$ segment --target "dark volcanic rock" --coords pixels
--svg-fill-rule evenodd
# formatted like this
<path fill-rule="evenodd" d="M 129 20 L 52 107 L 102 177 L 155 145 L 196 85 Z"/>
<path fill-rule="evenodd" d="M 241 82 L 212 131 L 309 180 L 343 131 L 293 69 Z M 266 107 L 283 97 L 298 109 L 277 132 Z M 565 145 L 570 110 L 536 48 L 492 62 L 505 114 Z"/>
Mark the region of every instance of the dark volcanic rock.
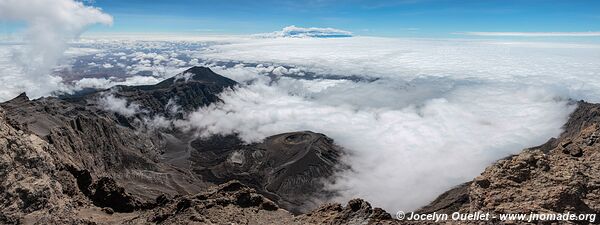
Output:
<path fill-rule="evenodd" d="M 464 205 L 469 203 L 469 187 L 471 184 L 471 182 L 467 182 L 456 187 L 444 193 L 438 197 L 432 202 L 429 205 L 425 206 L 418 210 L 418 213 L 435 213 L 433 212 L 449 214 L 459 211 Z"/>
<path fill-rule="evenodd" d="M 131 212 L 137 209 L 142 208 L 142 203 L 134 197 L 127 193 L 124 188 L 119 186 L 113 179 L 106 177 L 102 177 L 89 187 L 90 189 L 90 198 L 96 206 L 101 207 L 108 207 L 117 212 Z"/>
<path fill-rule="evenodd" d="M 344 208 L 341 204 L 335 203 L 326 204 L 311 212 L 304 215 L 299 216 L 299 220 L 307 224 L 323 224 L 334 225 L 357 224 L 398 224 L 398 222 L 392 218 L 390 214 L 379 208 L 372 208 L 369 203 L 361 199 L 352 199 L 348 203 Z"/>
<path fill-rule="evenodd" d="M 218 136 L 206 139 L 198 139 L 191 143 L 195 149 L 192 153 L 191 159 L 194 163 L 193 167 L 195 172 L 202 175 L 204 179 L 217 183 L 222 183 L 232 179 L 239 180 L 245 184 L 255 188 L 265 195 L 270 196 L 286 208 L 295 211 L 301 211 L 307 206 L 313 207 L 310 200 L 317 197 L 325 198 L 332 194 L 324 192 L 323 182 L 342 166 L 339 161 L 342 153 L 341 149 L 334 144 L 332 140 L 322 134 L 307 131 L 281 134 L 266 138 L 263 142 L 249 145 L 244 144 L 234 136 Z"/>
<path fill-rule="evenodd" d="M 337 225 L 354 224 L 398 224 L 388 213 L 378 208 L 371 208 L 370 204 L 360 199 L 353 199 L 344 207 L 339 204 L 327 204 L 305 215 L 295 216 L 284 210 L 279 208 L 275 203 L 264 197 L 253 189 L 246 186 L 238 181 L 231 181 L 194 196 L 181 196 L 159 208 L 139 213 L 142 214 L 124 224 L 152 224 L 156 223 L 165 224 L 279 224 L 302 225 L 325 224 Z"/>
<path fill-rule="evenodd" d="M 76 104 L 56 98 L 43 98 L 35 100 L 28 100 L 24 94 L 15 99 L 0 104 L 6 111 L 6 121 L 12 126 L 26 133 L 32 133 L 43 139 L 52 146 L 50 154 L 60 162 L 56 165 L 58 170 L 67 171 L 75 178 L 69 178 L 62 176 L 61 181 L 65 183 L 72 179 L 76 179 L 79 187 L 84 194 L 93 181 L 102 177 L 110 177 L 121 183 L 129 191 L 146 200 L 153 199 L 161 193 L 180 194 L 195 193 L 202 187 L 201 183 L 187 172 L 176 170 L 160 162 L 159 158 L 162 147 L 156 141 L 155 134 L 137 130 L 133 127 L 122 126 L 114 113 L 109 113 L 93 107 Z"/>
<path fill-rule="evenodd" d="M 5 111 L 0 106 L 0 224 L 22 224 L 26 214 L 37 213 L 40 220 L 46 220 L 50 218 L 68 215 L 68 208 L 76 208 L 78 200 L 77 196 L 68 196 L 64 193 L 66 188 L 59 182 L 60 164 L 53 156 L 53 147 L 38 136 L 16 129 L 7 123 Z M 70 223 L 75 223 L 76 217 L 71 220 L 64 219 Z"/>

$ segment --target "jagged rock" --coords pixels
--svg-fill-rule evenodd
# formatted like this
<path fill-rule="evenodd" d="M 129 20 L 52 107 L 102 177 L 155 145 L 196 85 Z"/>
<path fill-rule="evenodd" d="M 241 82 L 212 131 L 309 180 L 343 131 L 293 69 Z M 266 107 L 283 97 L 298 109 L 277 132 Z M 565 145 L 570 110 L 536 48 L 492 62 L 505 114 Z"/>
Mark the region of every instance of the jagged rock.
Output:
<path fill-rule="evenodd" d="M 439 213 L 450 214 L 454 212 L 458 212 L 464 205 L 469 203 L 469 188 L 472 182 L 467 182 L 451 189 L 452 190 L 447 191 L 441 195 L 437 197 L 434 201 L 418 210 L 416 211 L 419 213 L 423 213 L 427 214 L 436 212 Z M 477 186 L 478 185 L 485 187 L 489 187 L 489 181 L 483 179 L 477 182 Z"/>
<path fill-rule="evenodd" d="M 347 205 L 343 208 L 340 204 L 334 203 L 326 204 L 310 213 L 299 216 L 299 221 L 302 221 L 307 224 L 323 224 L 334 225 L 357 224 L 396 224 L 399 222 L 391 218 L 390 214 L 379 208 L 373 209 L 369 203 L 361 199 L 354 199 L 349 201 Z"/>
<path fill-rule="evenodd" d="M 91 189 L 90 194 L 90 198 L 96 206 L 101 207 L 107 207 L 117 212 L 131 212 L 137 209 L 142 208 L 142 204 L 139 200 L 127 193 L 124 188 L 119 186 L 113 179 L 106 177 L 102 177 L 91 185 L 89 188 Z"/>
<path fill-rule="evenodd" d="M 60 176 L 56 162 L 50 153 L 53 147 L 37 136 L 16 129 L 7 123 L 4 109 L 0 108 L 0 224 L 21 224 L 26 216 L 30 214 L 36 214 L 39 220 L 46 220 L 50 217 L 67 215 L 72 212 L 70 208 L 76 207 L 76 202 L 64 193 L 68 189 L 58 181 Z M 73 223 L 79 219 L 66 217 L 63 221 L 67 223 Z"/>
<path fill-rule="evenodd" d="M 131 224 L 155 223 L 166 224 L 183 224 L 192 223 L 211 224 L 209 223 L 224 224 L 240 223 L 251 224 L 278 223 L 285 224 L 293 222 L 293 216 L 286 211 L 278 208 L 275 203 L 259 194 L 255 190 L 248 187 L 238 181 L 231 181 L 194 196 L 180 196 L 158 208 L 144 212 L 140 216 L 133 220 L 126 223 Z"/>
<path fill-rule="evenodd" d="M 144 212 L 133 220 L 128 221 L 124 224 L 142 224 L 149 223 L 172 224 L 293 224 L 298 225 L 321 224 L 396 224 L 389 214 L 378 208 L 372 209 L 369 203 L 359 199 L 351 200 L 345 208 L 338 204 L 327 204 L 306 215 L 295 216 L 280 208 L 273 202 L 238 181 L 231 181 L 194 196 L 181 196 L 162 207 Z"/>
<path fill-rule="evenodd" d="M 102 207 L 102 211 L 108 214 L 114 214 L 114 210 L 112 208 L 108 207 L 104 207 L 103 209 Z"/>

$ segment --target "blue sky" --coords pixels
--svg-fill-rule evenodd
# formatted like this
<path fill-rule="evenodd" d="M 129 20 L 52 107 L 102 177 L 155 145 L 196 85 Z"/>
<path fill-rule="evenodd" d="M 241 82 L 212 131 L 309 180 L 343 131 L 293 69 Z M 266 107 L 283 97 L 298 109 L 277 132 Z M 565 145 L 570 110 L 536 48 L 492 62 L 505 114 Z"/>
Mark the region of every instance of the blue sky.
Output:
<path fill-rule="evenodd" d="M 450 0 L 311 0 L 302 1 L 280 0 L 131 0 L 97 0 L 86 2 L 102 9 L 114 17 L 114 25 L 110 27 L 94 26 L 90 32 L 95 33 L 181 33 L 204 34 L 246 34 L 270 32 L 291 25 L 306 27 L 331 27 L 350 31 L 358 35 L 379 36 L 440 37 L 458 37 L 457 32 L 579 32 L 600 31 L 600 1 L 594 0 Z M 19 25 L 5 24 L 5 30 L 14 30 Z"/>

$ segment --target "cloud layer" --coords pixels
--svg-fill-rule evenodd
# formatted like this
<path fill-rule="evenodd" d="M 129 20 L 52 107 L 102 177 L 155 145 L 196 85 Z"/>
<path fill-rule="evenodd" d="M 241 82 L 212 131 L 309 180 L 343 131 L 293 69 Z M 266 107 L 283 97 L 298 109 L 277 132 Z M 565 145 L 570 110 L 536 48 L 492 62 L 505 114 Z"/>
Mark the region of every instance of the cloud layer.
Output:
<path fill-rule="evenodd" d="M 525 85 L 551 85 L 568 92 L 570 97 L 592 101 L 600 101 L 600 80 L 596 79 L 600 72 L 600 45 L 559 43 L 499 41 L 444 40 L 421 40 L 363 37 L 354 37 L 339 39 L 266 39 L 211 46 L 209 50 L 199 52 L 195 57 L 213 60 L 286 65 L 323 75 L 327 74 L 378 78 L 386 77 L 410 80 L 425 76 L 446 77 L 457 79 L 483 80 L 509 82 L 519 82 Z"/>
<path fill-rule="evenodd" d="M 443 191 L 473 178 L 493 161 L 519 151 L 524 148 L 538 145 L 561 132 L 561 127 L 575 106 L 567 104 L 569 98 L 598 101 L 600 94 L 600 84 L 595 77 L 600 74 L 599 46 L 553 43 L 428 40 L 412 40 L 354 37 L 343 39 L 281 39 L 259 40 L 211 46 L 210 51 L 201 51 L 195 56 L 205 59 L 238 62 L 237 66 L 217 68 L 218 72 L 245 84 L 240 90 L 223 93 L 221 97 L 225 102 L 200 109 L 190 116 L 188 121 L 178 124 L 196 128 L 206 134 L 238 133 L 245 141 L 252 142 L 274 134 L 296 130 L 311 130 L 328 134 L 351 153 L 346 160 L 353 166 L 353 171 L 341 174 L 329 187 L 343 193 L 340 202 L 355 197 L 364 198 L 390 211 L 414 209 L 426 204 Z M 275 74 L 275 69 L 282 66 L 295 69 L 270 80 L 259 74 Z M 353 81 L 354 77 L 374 78 L 376 81 Z M 321 78 L 301 78 L 311 72 L 319 74 Z M 336 75 L 349 79 L 332 79 Z"/>

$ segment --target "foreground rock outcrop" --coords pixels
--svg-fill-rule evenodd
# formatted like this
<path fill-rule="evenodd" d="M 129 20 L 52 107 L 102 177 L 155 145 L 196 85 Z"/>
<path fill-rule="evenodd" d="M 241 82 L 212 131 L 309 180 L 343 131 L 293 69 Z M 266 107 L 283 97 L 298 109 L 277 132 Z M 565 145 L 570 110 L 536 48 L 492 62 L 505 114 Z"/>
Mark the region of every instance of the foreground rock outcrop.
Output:
<path fill-rule="evenodd" d="M 74 207 L 76 199 L 67 198 L 66 194 L 70 192 L 67 187 L 63 187 L 59 181 L 63 174 L 58 170 L 55 162 L 49 151 L 51 151 L 51 146 L 36 135 L 19 131 L 6 123 L 6 119 L 4 110 L 0 108 L 0 209 L 0 224 L 16 224 L 21 222 L 25 215 L 36 212 L 39 214 L 49 214 L 50 211 L 56 211 L 62 208 Z"/>
<path fill-rule="evenodd" d="M 245 186 L 238 181 L 230 181 L 206 192 L 192 196 L 183 196 L 161 202 L 159 207 L 144 212 L 139 216 L 127 221 L 123 221 L 124 224 L 140 224 L 149 223 L 172 224 L 186 224 L 190 223 L 203 224 L 295 224 L 299 225 L 320 224 L 387 224 L 394 223 L 390 215 L 379 209 L 374 209 L 365 201 L 358 199 L 352 200 L 344 207 L 339 204 L 327 204 L 310 213 L 298 216 L 294 216 L 287 211 L 278 207 L 275 203 L 259 194 L 255 190 Z"/>

